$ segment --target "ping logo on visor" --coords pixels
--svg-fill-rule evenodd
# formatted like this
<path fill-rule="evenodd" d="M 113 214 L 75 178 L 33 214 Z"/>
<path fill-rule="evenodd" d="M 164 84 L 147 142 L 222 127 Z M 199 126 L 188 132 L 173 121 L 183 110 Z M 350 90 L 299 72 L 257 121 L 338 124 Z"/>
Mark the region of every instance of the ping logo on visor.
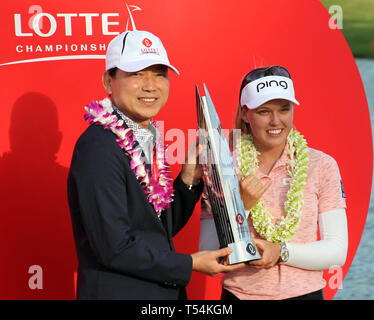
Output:
<path fill-rule="evenodd" d="M 263 89 L 267 87 L 278 86 L 279 86 L 286 90 L 288 87 L 288 86 L 287 82 L 283 80 L 279 81 L 275 80 L 270 80 L 272 81 L 262 81 L 259 83 L 258 84 L 256 88 L 257 88 L 257 92 L 258 92 Z"/>
<path fill-rule="evenodd" d="M 253 81 L 252 81 L 246 85 L 243 89 L 241 93 L 241 97 L 240 102 L 241 106 L 246 106 L 250 109 L 254 109 L 271 100 L 276 99 L 283 99 L 288 100 L 298 105 L 300 104 L 295 98 L 293 83 L 291 79 L 286 77 L 280 76 L 266 76 Z"/>

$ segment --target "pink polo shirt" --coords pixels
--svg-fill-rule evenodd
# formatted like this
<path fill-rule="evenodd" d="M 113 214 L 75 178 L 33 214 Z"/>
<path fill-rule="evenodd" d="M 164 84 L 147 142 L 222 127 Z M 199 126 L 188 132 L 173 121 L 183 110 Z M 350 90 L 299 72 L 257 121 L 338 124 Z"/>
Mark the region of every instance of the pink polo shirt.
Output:
<path fill-rule="evenodd" d="M 228 273 L 222 280 L 223 287 L 243 300 L 254 300 L 259 299 L 268 300 L 283 299 L 303 295 L 324 288 L 325 284 L 323 277 L 323 271 L 314 271 L 302 269 L 281 264 L 277 264 L 269 269 L 257 269 L 250 267 Z M 318 241 L 318 214 L 323 212 L 346 207 L 345 198 L 338 166 L 334 159 L 321 151 L 309 148 L 309 168 L 307 180 L 304 192 L 304 205 L 302 211 L 302 217 L 296 233 L 288 242 L 293 243 L 305 243 Z M 274 166 L 268 176 L 259 171 L 257 173 L 260 179 L 264 182 L 270 179 L 272 183 L 270 187 L 261 198 L 262 204 L 269 209 L 274 218 L 273 223 L 278 222 L 281 216 L 285 216 L 284 205 L 289 187 L 289 180 L 286 163 L 288 159 L 285 150 Z M 203 196 L 201 219 L 212 218 L 209 205 L 203 203 L 208 198 Z M 259 237 L 251 222 L 249 225 L 252 237 Z"/>

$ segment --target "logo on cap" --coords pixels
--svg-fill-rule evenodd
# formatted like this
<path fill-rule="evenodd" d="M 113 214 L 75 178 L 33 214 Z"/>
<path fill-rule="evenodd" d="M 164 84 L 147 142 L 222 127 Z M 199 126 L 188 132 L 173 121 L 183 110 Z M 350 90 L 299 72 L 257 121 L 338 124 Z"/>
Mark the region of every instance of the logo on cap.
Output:
<path fill-rule="evenodd" d="M 144 46 L 148 47 L 148 48 L 152 46 L 152 43 L 150 39 L 146 38 L 142 41 L 142 42 Z"/>

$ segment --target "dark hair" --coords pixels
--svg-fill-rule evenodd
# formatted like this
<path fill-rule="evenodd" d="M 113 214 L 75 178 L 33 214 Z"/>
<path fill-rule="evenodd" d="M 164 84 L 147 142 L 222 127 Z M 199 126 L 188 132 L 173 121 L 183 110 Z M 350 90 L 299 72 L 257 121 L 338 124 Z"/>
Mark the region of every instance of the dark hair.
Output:
<path fill-rule="evenodd" d="M 115 78 L 116 76 L 116 74 L 118 69 L 119 68 L 116 67 L 112 68 L 108 70 L 107 71 L 110 77 Z"/>
<path fill-rule="evenodd" d="M 239 100 L 240 100 L 241 93 L 244 87 L 249 83 L 260 78 L 273 75 L 276 76 L 280 76 L 287 77 L 291 80 L 291 75 L 287 69 L 281 66 L 273 65 L 274 66 L 263 67 L 252 70 L 248 73 L 246 75 L 242 81 L 240 89 Z"/>

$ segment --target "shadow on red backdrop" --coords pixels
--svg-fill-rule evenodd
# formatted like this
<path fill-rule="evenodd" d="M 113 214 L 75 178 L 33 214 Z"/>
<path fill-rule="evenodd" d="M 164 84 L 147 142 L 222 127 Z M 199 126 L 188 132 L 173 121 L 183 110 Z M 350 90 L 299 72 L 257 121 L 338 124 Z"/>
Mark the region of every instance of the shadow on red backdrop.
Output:
<path fill-rule="evenodd" d="M 71 299 L 74 295 L 74 280 L 73 276 L 76 264 L 73 240 L 66 197 L 66 182 L 68 169 L 56 163 L 56 155 L 60 147 L 62 135 L 58 128 L 57 106 L 48 96 L 35 92 L 23 94 L 15 103 L 12 109 L 9 134 L 11 150 L 3 155 L 0 159 L 0 201 L 2 208 L 0 231 L 0 250 L 2 257 L 2 262 L 0 266 L 0 299 Z M 36 266 L 41 267 L 42 277 L 42 282 L 33 281 L 32 276 L 37 272 L 29 267 Z M 32 289 L 35 284 L 40 285 L 43 289 Z"/>

